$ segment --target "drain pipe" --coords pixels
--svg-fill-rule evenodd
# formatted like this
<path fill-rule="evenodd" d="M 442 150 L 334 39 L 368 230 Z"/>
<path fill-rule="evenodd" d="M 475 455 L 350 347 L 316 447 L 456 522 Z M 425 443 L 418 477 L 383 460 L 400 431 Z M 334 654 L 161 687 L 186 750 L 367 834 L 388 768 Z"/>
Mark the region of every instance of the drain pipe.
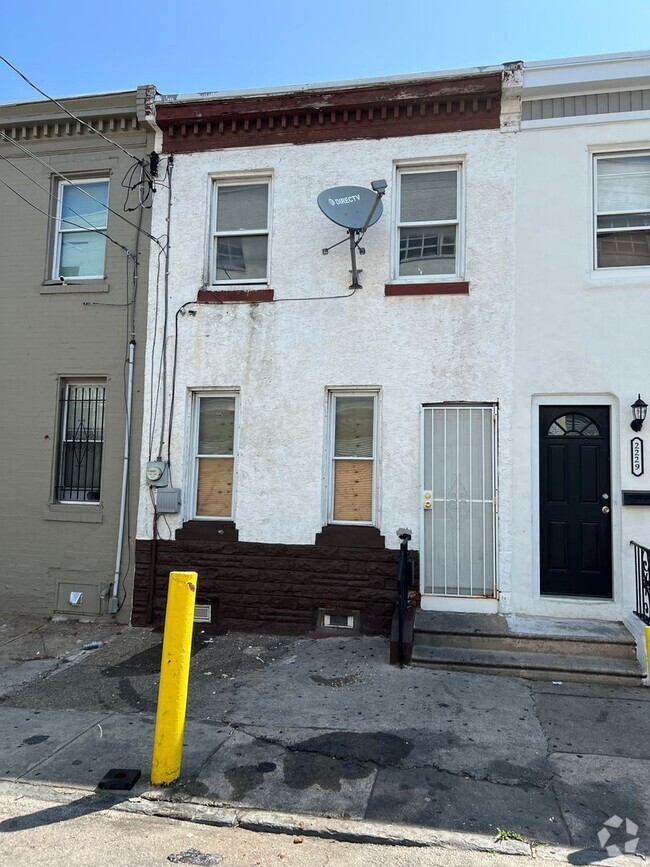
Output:
<path fill-rule="evenodd" d="M 122 481 L 118 535 L 115 568 L 112 590 L 108 605 L 108 614 L 117 614 L 120 608 L 119 599 L 119 588 L 125 520 L 128 490 L 128 479 L 130 456 L 130 444 L 133 382 L 134 364 L 135 340 L 133 339 L 129 342 L 126 405 L 125 436 Z"/>

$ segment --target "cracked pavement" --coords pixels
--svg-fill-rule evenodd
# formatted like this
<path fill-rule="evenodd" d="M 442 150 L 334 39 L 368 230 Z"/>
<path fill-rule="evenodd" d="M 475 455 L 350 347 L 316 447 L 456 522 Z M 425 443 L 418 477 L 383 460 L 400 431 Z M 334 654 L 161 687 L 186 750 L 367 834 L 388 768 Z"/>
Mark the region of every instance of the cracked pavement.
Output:
<path fill-rule="evenodd" d="M 305 639 L 231 633 L 222 637 L 198 631 L 194 639 L 181 780 L 163 795 L 174 802 L 277 811 L 493 836 L 502 828 L 549 847 L 568 846 L 587 854 L 599 849 L 597 834 L 606 819 L 614 814 L 632 819 L 639 827 L 639 853 L 650 853 L 650 693 L 645 689 L 537 682 L 522 679 L 388 666 L 388 644 L 383 638 Z M 162 635 L 139 629 L 114 629 L 100 649 L 80 653 L 79 646 L 103 628 L 84 623 L 82 637 L 70 635 L 66 656 L 63 625 L 59 625 L 59 658 L 27 682 L 10 674 L 27 660 L 17 660 L 4 651 L 21 640 L 25 657 L 57 623 L 6 642 L 0 628 L 0 780 L 93 789 L 109 767 L 141 767 L 143 776 L 133 793 L 147 792 Z"/>

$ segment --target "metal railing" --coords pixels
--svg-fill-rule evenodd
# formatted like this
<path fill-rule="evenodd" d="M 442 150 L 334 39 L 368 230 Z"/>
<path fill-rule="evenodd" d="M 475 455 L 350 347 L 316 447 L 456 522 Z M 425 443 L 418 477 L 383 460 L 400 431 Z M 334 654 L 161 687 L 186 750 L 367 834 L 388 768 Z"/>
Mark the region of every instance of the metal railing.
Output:
<path fill-rule="evenodd" d="M 404 636 L 406 615 L 408 604 L 408 598 L 409 588 L 412 582 L 412 564 L 408 558 L 408 544 L 411 538 L 410 531 L 406 530 L 401 530 L 397 532 L 400 539 L 400 551 L 398 569 L 398 663 L 401 667 L 405 662 L 404 643 Z"/>
<path fill-rule="evenodd" d="M 634 549 L 635 571 L 636 597 L 636 605 L 634 614 L 642 620 L 645 624 L 650 626 L 650 549 L 634 541 L 630 541 Z"/>

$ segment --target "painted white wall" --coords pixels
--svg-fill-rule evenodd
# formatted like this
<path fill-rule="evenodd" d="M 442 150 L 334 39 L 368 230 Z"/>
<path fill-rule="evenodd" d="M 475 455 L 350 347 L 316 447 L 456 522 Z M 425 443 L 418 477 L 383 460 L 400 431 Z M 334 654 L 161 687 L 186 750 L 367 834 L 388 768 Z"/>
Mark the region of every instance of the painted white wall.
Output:
<path fill-rule="evenodd" d="M 205 284 L 210 175 L 244 176 L 261 170 L 272 175 L 273 213 L 270 284 L 277 302 L 254 305 L 194 306 L 179 318 L 176 406 L 171 444 L 173 483 L 187 491 L 191 390 L 221 387 L 241 390 L 236 519 L 242 541 L 311 544 L 325 521 L 322 504 L 325 467 L 325 401 L 327 388 L 346 386 L 381 387 L 379 466 L 381 485 L 379 526 L 390 547 L 397 547 L 396 528 L 409 525 L 414 531 L 413 547 L 419 547 L 420 495 L 419 414 L 421 403 L 444 401 L 499 402 L 500 574 L 502 589 L 509 591 L 511 516 L 510 430 L 513 339 L 514 136 L 496 130 L 388 139 L 233 149 L 176 156 L 174 169 L 169 292 L 169 359 L 173 348 L 175 312 Z M 470 282 L 469 296 L 384 297 L 384 285 L 390 278 L 391 223 L 396 161 L 463 160 L 465 180 L 465 276 Z M 384 215 L 365 237 L 366 256 L 360 259 L 362 288 L 352 297 L 332 300 L 296 300 L 346 294 L 350 281 L 348 248 L 345 244 L 323 257 L 320 250 L 346 235 L 320 213 L 315 200 L 321 189 L 344 184 L 365 185 L 384 176 L 389 182 Z M 156 258 L 153 254 L 147 357 L 153 356 L 156 383 L 161 342 L 162 280 L 156 290 Z M 147 487 L 142 485 L 137 537 L 151 538 L 152 510 Z M 153 234 L 165 233 L 166 193 L 156 194 Z M 145 439 L 143 466 L 148 456 L 147 434 L 152 406 L 150 367 L 145 392 Z M 189 504 L 185 502 L 183 515 L 167 517 L 172 533 L 187 516 Z"/>
<path fill-rule="evenodd" d="M 648 309 L 650 286 L 650 269 L 593 271 L 593 213 L 592 172 L 593 154 L 647 147 L 650 140 L 650 119 L 598 123 L 577 118 L 570 126 L 550 122 L 546 128 L 523 127 L 517 139 L 515 243 L 517 250 L 513 438 L 513 495 L 516 505 L 512 541 L 512 610 L 568 617 L 618 617 L 631 612 L 634 604 L 634 579 L 631 538 L 650 546 L 650 508 L 621 506 L 621 490 L 650 488 L 650 464 L 644 477 L 634 478 L 630 471 L 631 404 L 640 393 L 650 395 L 650 350 Z M 538 407 L 542 404 L 599 403 L 611 405 L 614 603 L 539 598 L 537 511 Z"/>

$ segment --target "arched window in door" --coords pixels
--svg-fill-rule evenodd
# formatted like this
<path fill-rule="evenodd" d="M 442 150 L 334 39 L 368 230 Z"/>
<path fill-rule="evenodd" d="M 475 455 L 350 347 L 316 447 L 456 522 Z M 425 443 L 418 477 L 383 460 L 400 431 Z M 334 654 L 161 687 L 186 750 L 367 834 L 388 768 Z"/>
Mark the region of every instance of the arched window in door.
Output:
<path fill-rule="evenodd" d="M 598 426 L 594 420 L 584 414 L 572 412 L 558 416 L 551 423 L 545 436 L 554 437 L 592 438 L 601 436 L 601 432 Z"/>

